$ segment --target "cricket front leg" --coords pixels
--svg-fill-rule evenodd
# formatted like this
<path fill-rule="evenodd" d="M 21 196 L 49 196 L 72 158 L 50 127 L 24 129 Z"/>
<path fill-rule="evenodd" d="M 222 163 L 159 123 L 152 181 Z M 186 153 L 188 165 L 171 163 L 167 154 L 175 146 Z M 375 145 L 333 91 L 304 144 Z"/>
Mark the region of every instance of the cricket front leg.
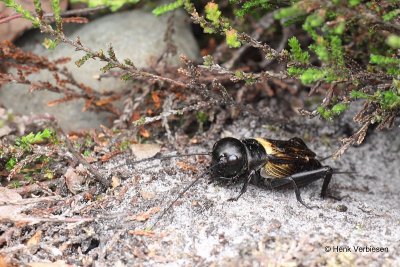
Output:
<path fill-rule="evenodd" d="M 228 201 L 236 201 L 247 191 L 247 187 L 256 171 L 254 170 L 252 170 L 249 174 L 243 185 L 243 186 L 239 194 L 235 197 L 228 199 Z"/>

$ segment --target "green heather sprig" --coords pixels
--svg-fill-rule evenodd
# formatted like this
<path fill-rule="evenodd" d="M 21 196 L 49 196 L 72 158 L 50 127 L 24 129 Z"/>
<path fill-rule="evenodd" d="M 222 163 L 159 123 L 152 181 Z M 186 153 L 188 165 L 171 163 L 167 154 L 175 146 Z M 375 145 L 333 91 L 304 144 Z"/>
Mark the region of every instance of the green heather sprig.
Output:
<path fill-rule="evenodd" d="M 230 0 L 228 1 L 238 7 L 234 11 L 236 16 L 240 17 L 244 17 L 246 14 L 250 14 L 254 15 L 255 11 L 259 10 L 260 12 L 264 12 L 267 10 L 271 9 L 271 5 L 268 0 L 250 0 L 246 1 L 236 0 Z"/>
<path fill-rule="evenodd" d="M 184 2 L 183 0 L 177 0 L 171 3 L 161 5 L 155 8 L 152 12 L 157 16 L 159 16 L 171 11 L 175 10 L 183 6 Z"/>
<path fill-rule="evenodd" d="M 17 3 L 13 0 L 3 0 L 6 6 L 7 7 L 11 8 L 23 16 L 23 18 L 30 20 L 32 23 L 33 27 L 38 28 L 40 25 L 40 21 L 38 17 L 36 17 L 33 15 L 21 5 Z M 35 2 L 35 8 L 37 5 L 36 0 Z"/>
<path fill-rule="evenodd" d="M 113 12 L 117 11 L 125 5 L 131 4 L 135 4 L 139 2 L 141 0 L 70 0 L 70 3 L 84 3 L 88 5 L 88 7 L 93 8 L 91 7 L 106 6 Z"/>

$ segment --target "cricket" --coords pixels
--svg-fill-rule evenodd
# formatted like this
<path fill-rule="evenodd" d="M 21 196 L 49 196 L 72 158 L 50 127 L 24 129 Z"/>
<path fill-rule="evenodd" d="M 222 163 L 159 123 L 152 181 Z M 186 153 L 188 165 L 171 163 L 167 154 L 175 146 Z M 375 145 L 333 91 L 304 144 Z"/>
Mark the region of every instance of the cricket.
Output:
<path fill-rule="evenodd" d="M 228 201 L 237 201 L 246 191 L 249 184 L 255 185 L 259 187 L 271 190 L 290 187 L 294 189 L 295 194 L 297 201 L 307 208 L 311 209 L 312 207 L 305 203 L 301 196 L 299 188 L 318 180 L 323 179 L 323 183 L 320 195 L 323 199 L 329 196 L 338 200 L 338 198 L 328 194 L 328 187 L 334 173 L 335 174 L 347 174 L 351 172 L 338 171 L 329 166 L 325 166 L 321 163 L 325 158 L 319 160 L 311 149 L 309 149 L 303 140 L 297 137 L 292 138 L 288 140 L 279 140 L 263 138 L 259 138 L 239 139 L 231 137 L 227 137 L 219 140 L 213 146 L 211 153 L 194 153 L 178 155 L 155 157 L 137 161 L 131 163 L 131 165 L 141 162 L 151 160 L 158 159 L 162 160 L 170 158 L 194 156 L 199 155 L 206 155 L 211 156 L 211 164 L 206 170 L 198 175 L 190 184 L 186 186 L 170 204 L 164 210 L 154 223 L 151 228 L 154 228 L 161 219 L 186 192 L 203 177 L 209 175 L 209 183 L 232 184 L 243 184 L 239 194 L 228 199 Z"/>

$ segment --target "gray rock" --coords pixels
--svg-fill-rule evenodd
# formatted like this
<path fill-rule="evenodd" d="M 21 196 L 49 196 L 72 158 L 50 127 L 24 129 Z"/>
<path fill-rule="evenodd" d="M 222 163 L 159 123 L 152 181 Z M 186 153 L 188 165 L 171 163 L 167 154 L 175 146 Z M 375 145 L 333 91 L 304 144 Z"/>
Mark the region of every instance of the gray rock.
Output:
<path fill-rule="evenodd" d="M 127 12 L 113 14 L 95 20 L 75 31 L 70 37 L 74 39 L 79 36 L 83 45 L 93 49 L 106 51 L 111 43 L 118 59 L 122 61 L 126 58 L 131 59 L 138 68 L 145 68 L 151 66 L 165 51 L 166 45 L 163 39 L 167 25 L 168 16 L 156 17 L 150 13 L 139 10 L 135 10 Z M 112 120 L 109 113 L 82 112 L 84 101 L 75 101 L 58 105 L 54 107 L 48 107 L 47 102 L 62 97 L 58 94 L 45 91 L 28 93 L 27 86 L 13 84 L 4 87 L 0 92 L 0 100 L 6 107 L 19 113 L 30 114 L 36 114 L 49 113 L 55 115 L 64 129 L 69 130 L 74 130 L 94 128 L 102 124 L 109 125 Z M 74 62 L 82 57 L 85 53 L 74 51 L 73 47 L 62 44 L 53 51 L 44 50 L 39 42 L 32 45 L 33 41 L 44 37 L 30 37 L 25 46 L 30 51 L 56 59 L 62 57 L 71 57 L 71 61 L 65 65 L 70 70 L 77 81 L 85 84 L 100 92 L 109 91 L 120 91 L 130 84 L 110 77 L 99 81 L 95 78 L 101 73 L 100 69 L 106 63 L 93 60 L 89 60 L 79 69 Z M 177 48 L 177 55 L 169 60 L 170 64 L 179 65 L 179 55 L 184 54 L 190 58 L 195 59 L 199 57 L 199 49 L 187 22 L 187 17 L 182 13 L 175 14 L 173 40 Z M 47 72 L 43 72 L 32 77 L 36 80 L 53 80 Z"/>

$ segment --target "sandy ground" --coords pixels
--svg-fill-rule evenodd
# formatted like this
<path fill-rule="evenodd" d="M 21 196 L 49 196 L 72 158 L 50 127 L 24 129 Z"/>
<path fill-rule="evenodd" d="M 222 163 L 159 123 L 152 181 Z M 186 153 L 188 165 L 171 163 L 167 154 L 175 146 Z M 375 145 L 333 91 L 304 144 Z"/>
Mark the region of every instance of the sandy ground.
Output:
<path fill-rule="evenodd" d="M 298 203 L 292 190 L 269 191 L 251 185 L 247 193 L 236 202 L 226 202 L 227 199 L 237 194 L 240 189 L 240 185 L 228 187 L 209 185 L 205 179 L 191 189 L 158 224 L 152 237 L 130 236 L 131 242 L 126 243 L 126 229 L 114 225 L 99 229 L 97 233 L 101 240 L 107 240 L 121 230 L 123 235 L 111 247 L 121 250 L 121 254 L 111 253 L 107 259 L 131 264 L 140 262 L 146 265 L 165 264 L 172 266 L 187 265 L 206 265 L 213 264 L 227 266 L 291 265 L 296 266 L 343 265 L 400 266 L 400 254 L 398 250 L 400 246 L 400 174 L 399 161 L 400 138 L 399 131 L 396 129 L 388 133 L 376 132 L 367 138 L 367 142 L 357 149 L 353 148 L 338 161 L 327 160 L 326 164 L 342 170 L 358 172 L 352 175 L 336 175 L 330 187 L 333 192 L 343 197 L 341 201 L 330 199 L 323 200 L 319 196 L 322 180 L 301 189 L 303 200 L 310 205 L 319 207 L 309 210 Z M 181 161 L 201 169 L 209 162 L 199 163 L 193 160 L 180 160 L 158 161 L 138 164 L 127 172 L 137 179 L 127 190 L 123 199 L 110 209 L 111 213 L 142 210 L 147 210 L 155 205 L 164 208 L 176 197 L 178 191 L 195 176 L 190 172 L 183 172 L 176 167 Z M 241 138 L 260 136 L 274 138 L 290 138 L 299 134 L 280 131 L 272 131 L 258 119 L 247 118 L 226 128 L 223 135 Z M 304 124 L 296 127 L 304 129 L 301 136 L 319 136 L 308 141 L 309 146 L 322 156 L 329 154 L 333 149 L 324 140 L 329 135 L 334 135 L 342 125 L 303 120 Z M 357 252 L 356 247 L 381 248 L 385 252 Z M 144 229 L 152 223 L 157 216 L 153 216 L 147 223 L 137 225 L 132 228 L 137 230 Z M 189 151 L 205 151 L 204 147 L 193 146 Z M 141 251 L 136 259 L 132 254 L 135 250 Z M 110 241 L 103 241 L 102 245 L 107 247 Z"/>
<path fill-rule="evenodd" d="M 205 156 L 187 159 L 155 160 L 131 166 L 113 167 L 124 162 L 126 156 L 121 155 L 104 166 L 98 166 L 104 175 L 120 177 L 121 184 L 90 201 L 82 194 L 63 202 L 40 203 L 36 208 L 55 209 L 54 215 L 65 218 L 75 218 L 73 223 L 58 221 L 32 224 L 24 227 L 25 240 L 30 240 L 36 233 L 41 232 L 41 242 L 32 247 L 21 241 L 12 242 L 0 250 L 19 263 L 23 263 L 61 260 L 65 263 L 88 266 L 264 266 L 394 266 L 400 266 L 400 172 L 399 163 L 400 137 L 399 128 L 386 132 L 374 131 L 359 148 L 352 148 L 338 160 L 329 159 L 323 163 L 345 171 L 356 171 L 355 175 L 335 175 L 329 187 L 333 193 L 342 197 L 341 201 L 319 198 L 322 180 L 301 189 L 303 201 L 317 208 L 307 209 L 296 201 L 293 189 L 270 191 L 250 185 L 247 192 L 236 202 L 226 202 L 228 198 L 236 195 L 240 189 L 240 184 L 228 187 L 214 184 L 209 185 L 206 177 L 188 191 L 161 220 L 153 231 L 146 231 L 158 216 L 157 207 L 162 210 L 176 197 L 178 192 L 210 163 Z M 224 136 L 233 136 L 238 138 L 263 137 L 286 139 L 299 135 L 321 157 L 328 155 L 336 149 L 350 116 L 335 123 L 323 122 L 318 119 L 299 118 L 297 122 L 284 125 L 270 125 L 266 120 L 247 116 L 226 127 L 221 135 L 199 145 L 193 144 L 186 147 L 185 152 L 209 151 L 215 141 Z M 384 250 L 376 252 L 357 252 L 356 248 L 365 249 Z M 172 153 L 173 149 L 164 148 L 163 153 Z M 179 167 L 184 163 L 186 170 Z"/>

